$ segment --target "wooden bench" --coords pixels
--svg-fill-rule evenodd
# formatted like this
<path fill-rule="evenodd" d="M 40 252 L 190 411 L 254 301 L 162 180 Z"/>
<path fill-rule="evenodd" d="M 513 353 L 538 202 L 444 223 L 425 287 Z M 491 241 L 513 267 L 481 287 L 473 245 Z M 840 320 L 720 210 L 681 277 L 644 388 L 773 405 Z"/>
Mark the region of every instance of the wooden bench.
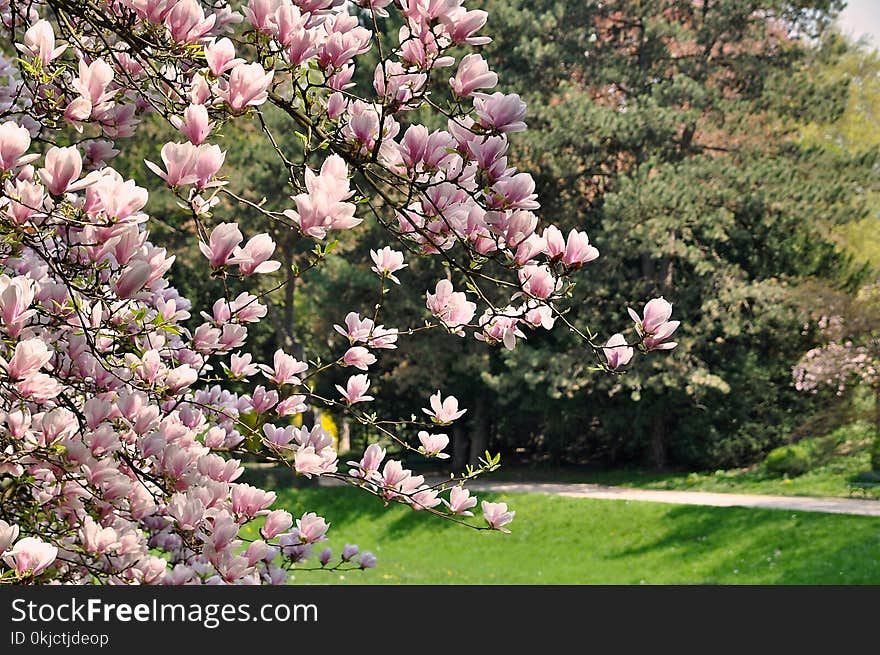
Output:
<path fill-rule="evenodd" d="M 848 483 L 850 488 L 849 495 L 852 496 L 857 493 L 861 493 L 865 497 L 869 496 L 874 497 L 874 493 L 880 490 L 880 482 L 862 481 L 851 481 Z"/>

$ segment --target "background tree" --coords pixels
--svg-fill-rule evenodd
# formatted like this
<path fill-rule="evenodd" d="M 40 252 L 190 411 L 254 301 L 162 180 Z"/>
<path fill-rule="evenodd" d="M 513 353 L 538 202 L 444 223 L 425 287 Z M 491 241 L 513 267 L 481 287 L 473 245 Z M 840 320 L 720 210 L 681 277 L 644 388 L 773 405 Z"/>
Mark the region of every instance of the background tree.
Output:
<path fill-rule="evenodd" d="M 690 326 L 680 336 L 674 364 L 600 382 L 581 382 L 580 372 L 588 366 L 561 333 L 547 337 L 537 347 L 504 354 L 507 362 L 529 383 L 523 388 L 497 380 L 512 428 L 497 431 L 517 444 L 532 443 L 560 460 L 597 455 L 616 462 L 646 458 L 656 466 L 677 465 L 712 467 L 747 462 L 780 441 L 809 408 L 790 385 L 789 370 L 813 338 L 800 330 L 807 314 L 795 287 L 816 276 L 854 290 L 858 271 L 833 239 L 832 226 L 866 217 L 868 208 L 858 192 L 871 186 L 876 156 L 873 147 L 842 149 L 803 140 L 800 129 L 807 123 L 833 124 L 846 109 L 848 80 L 838 75 L 815 76 L 816 66 L 832 66 L 849 47 L 828 31 L 841 2 L 768 0 L 754 3 L 620 0 L 602 3 L 489 1 L 484 2 L 503 35 L 490 46 L 504 78 L 526 90 L 530 122 L 536 129 L 517 149 L 529 163 L 548 202 L 544 208 L 562 224 L 597 232 L 596 245 L 606 259 L 590 271 L 590 285 L 603 290 L 589 298 L 575 290 L 577 315 L 596 317 L 625 305 L 625 297 L 636 290 L 672 297 Z M 511 408 L 527 405 L 554 420 L 531 422 Z"/>

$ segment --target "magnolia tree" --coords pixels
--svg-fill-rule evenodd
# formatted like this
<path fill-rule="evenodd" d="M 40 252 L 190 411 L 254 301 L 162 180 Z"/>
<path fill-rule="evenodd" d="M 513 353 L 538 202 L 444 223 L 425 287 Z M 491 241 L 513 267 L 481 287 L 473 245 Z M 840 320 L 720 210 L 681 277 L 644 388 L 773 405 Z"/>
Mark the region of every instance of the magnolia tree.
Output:
<path fill-rule="evenodd" d="M 323 544 L 329 523 L 310 511 L 297 518 L 273 506 L 276 494 L 239 482 L 242 455 L 289 467 L 293 474 L 340 479 L 376 496 L 479 529 L 505 530 L 515 514 L 503 503 L 477 502 L 465 482 L 499 465 L 497 456 L 431 485 L 385 450 L 445 459 L 449 438 L 440 431 L 467 411 L 441 392 L 415 400 L 410 419 L 380 418 L 370 411 L 371 373 L 386 350 L 429 329 L 512 349 L 532 330 L 567 329 L 579 335 L 597 370 L 612 372 L 628 365 L 636 352 L 672 349 L 671 304 L 660 298 L 647 302 L 631 333 L 601 338 L 565 316 L 574 273 L 599 256 L 585 233 L 539 224 L 533 178 L 508 162 L 509 135 L 525 130 L 526 107 L 516 94 L 492 93 L 498 78 L 477 50 L 491 39 L 480 34 L 488 16 L 455 0 L 254 0 L 243 6 L 194 0 L 7 0 L 0 4 L 7 43 L 2 63 L 0 247 L 0 364 L 2 379 L 0 547 L 3 581 L 120 584 L 285 583 L 291 569 L 371 568 L 376 558 L 352 545 L 335 556 Z M 305 362 L 280 349 L 265 363 L 247 352 L 248 331 L 267 314 L 266 295 L 284 284 L 268 233 L 244 234 L 232 216 L 221 215 L 220 199 L 242 200 L 224 183 L 224 152 L 212 140 L 229 122 L 256 121 L 290 186 L 290 197 L 255 207 L 266 220 L 316 244 L 309 262 L 291 273 L 296 277 L 328 260 L 334 233 L 355 229 L 367 218 L 386 228 L 388 246 L 370 252 L 379 301 L 362 307 L 331 307 L 346 347 Z M 148 193 L 112 169 L 113 158 L 135 136 L 145 114 L 157 114 L 179 132 L 145 165 L 176 194 L 219 291 L 213 306 L 194 308 L 167 281 L 175 257 L 149 238 Z M 330 436 L 317 425 L 297 427 L 294 417 L 313 407 L 348 413 L 382 438 L 343 466 Z M 442 258 L 446 273 L 426 295 L 424 316 L 387 315 L 382 299 L 406 281 L 407 259 Z M 303 138 L 296 153 L 282 150 L 262 114 L 274 105 Z M 350 370 L 335 396 L 317 394 L 315 379 L 339 369 Z M 416 108 L 446 123 L 434 131 L 414 120 Z M 240 280 L 251 280 L 253 293 L 229 291 Z M 255 521 L 259 539 L 245 539 L 241 529 Z M 387 20 L 401 26 L 392 39 L 379 26 Z"/>

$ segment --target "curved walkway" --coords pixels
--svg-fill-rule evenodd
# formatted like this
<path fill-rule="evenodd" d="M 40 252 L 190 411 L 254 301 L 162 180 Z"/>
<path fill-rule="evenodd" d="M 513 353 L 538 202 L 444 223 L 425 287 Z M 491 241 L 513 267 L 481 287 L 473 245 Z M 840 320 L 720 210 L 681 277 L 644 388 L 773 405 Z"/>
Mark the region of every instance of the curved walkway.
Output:
<path fill-rule="evenodd" d="M 468 483 L 468 488 L 477 491 L 550 494 L 569 497 L 618 500 L 721 507 L 743 507 L 870 516 L 880 517 L 880 501 L 867 499 L 822 497 L 781 496 L 706 492 L 638 489 L 591 484 L 555 483 L 476 482 Z"/>

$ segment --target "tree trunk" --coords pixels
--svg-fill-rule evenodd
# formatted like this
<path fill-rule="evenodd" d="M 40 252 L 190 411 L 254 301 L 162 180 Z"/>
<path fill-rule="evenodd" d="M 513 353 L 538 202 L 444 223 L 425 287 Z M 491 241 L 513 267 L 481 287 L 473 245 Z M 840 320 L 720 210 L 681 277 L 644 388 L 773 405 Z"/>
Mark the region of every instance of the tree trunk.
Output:
<path fill-rule="evenodd" d="M 654 421 L 651 431 L 651 455 L 654 468 L 658 471 L 663 471 L 666 467 L 666 421 L 661 417 Z"/>
<path fill-rule="evenodd" d="M 468 460 L 468 441 L 462 420 L 457 420 L 452 427 L 452 443 L 453 447 L 452 458 L 452 466 L 455 471 L 459 471 L 463 470 Z"/>
<path fill-rule="evenodd" d="M 340 453 L 346 453 L 351 451 L 350 421 L 347 416 L 343 416 L 340 421 L 338 439 L 338 446 L 337 451 Z"/>
<path fill-rule="evenodd" d="M 269 312 L 269 316 L 272 318 L 276 336 L 276 347 L 280 348 L 300 361 L 306 361 L 306 355 L 302 343 L 296 338 L 294 325 L 295 319 L 296 283 L 297 279 L 293 274 L 292 268 L 294 261 L 293 243 L 284 244 L 279 236 L 278 242 L 285 245 L 281 249 L 282 269 L 287 275 L 286 283 L 283 288 L 281 312 Z M 312 427 L 320 423 L 320 417 L 317 411 L 311 408 L 302 414 L 303 426 Z"/>
<path fill-rule="evenodd" d="M 468 463 L 474 466 L 478 466 L 479 460 L 487 449 L 489 425 L 488 416 L 482 396 L 479 396 L 474 404 L 472 417 L 470 423 L 470 450 L 468 459 Z"/>
<path fill-rule="evenodd" d="M 880 385 L 874 386 L 875 400 L 874 416 L 875 428 L 875 433 L 871 451 L 871 467 L 874 472 L 880 472 Z"/>

